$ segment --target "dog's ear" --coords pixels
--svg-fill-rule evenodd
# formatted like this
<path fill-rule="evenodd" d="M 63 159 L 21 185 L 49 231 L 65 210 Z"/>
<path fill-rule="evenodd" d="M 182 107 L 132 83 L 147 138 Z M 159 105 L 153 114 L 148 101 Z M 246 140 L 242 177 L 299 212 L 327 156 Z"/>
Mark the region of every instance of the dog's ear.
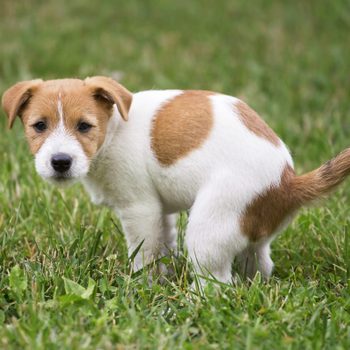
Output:
<path fill-rule="evenodd" d="M 131 105 L 132 99 L 132 93 L 120 84 L 110 78 L 101 76 L 96 76 L 94 77 L 90 77 L 85 79 L 85 83 L 92 88 L 92 93 L 95 99 L 104 103 L 106 103 L 111 108 L 115 103 L 118 109 L 118 110 L 125 122 L 128 118 L 128 113 Z"/>
<path fill-rule="evenodd" d="M 8 117 L 9 122 L 8 124 L 11 129 L 17 115 L 20 118 L 25 108 L 37 87 L 42 83 L 41 79 L 20 82 L 14 85 L 7 90 L 5 92 L 2 97 L 2 106 L 4 110 Z"/>

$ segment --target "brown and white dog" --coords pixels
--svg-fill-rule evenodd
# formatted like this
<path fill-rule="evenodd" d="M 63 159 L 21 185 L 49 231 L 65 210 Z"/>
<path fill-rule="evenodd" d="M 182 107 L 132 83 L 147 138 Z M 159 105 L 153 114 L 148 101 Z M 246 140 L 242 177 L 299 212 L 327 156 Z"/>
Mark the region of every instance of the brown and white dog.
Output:
<path fill-rule="evenodd" d="M 254 111 L 243 102 L 233 97 L 214 92 L 173 90 L 137 92 L 133 94 L 112 79 L 104 77 L 92 77 L 84 80 L 70 79 L 44 81 L 40 80 L 24 81 L 13 86 L 4 93 L 2 103 L 11 128 L 16 116 L 21 117 L 30 148 L 35 157 L 36 170 L 45 179 L 61 185 L 81 179 L 93 202 L 111 207 L 122 221 L 130 253 L 143 241 L 142 247 L 135 259 L 135 270 L 173 249 L 176 241 L 175 216 L 178 211 L 190 209 L 186 238 L 187 249 L 196 269 L 203 273 L 209 273 L 222 282 L 231 282 L 231 263 L 235 257 L 241 269 L 251 278 L 258 270 L 266 279 L 271 273 L 273 265 L 270 255 L 270 243 L 277 234 L 293 217 L 300 207 L 326 194 L 345 179 L 350 172 L 350 148 L 346 150 L 314 171 L 301 176 L 295 176 L 291 155 L 285 145 Z"/>

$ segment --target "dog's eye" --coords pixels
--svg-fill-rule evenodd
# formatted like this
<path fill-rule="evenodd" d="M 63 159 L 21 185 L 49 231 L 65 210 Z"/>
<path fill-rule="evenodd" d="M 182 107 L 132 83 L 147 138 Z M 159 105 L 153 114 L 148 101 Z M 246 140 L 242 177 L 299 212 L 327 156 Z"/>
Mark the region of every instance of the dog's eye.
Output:
<path fill-rule="evenodd" d="M 47 128 L 47 126 L 45 122 L 44 121 L 40 121 L 32 125 L 35 130 L 39 133 L 44 132 Z"/>
<path fill-rule="evenodd" d="M 79 122 L 77 126 L 77 130 L 82 133 L 85 133 L 89 131 L 92 127 L 92 125 L 86 122 Z"/>

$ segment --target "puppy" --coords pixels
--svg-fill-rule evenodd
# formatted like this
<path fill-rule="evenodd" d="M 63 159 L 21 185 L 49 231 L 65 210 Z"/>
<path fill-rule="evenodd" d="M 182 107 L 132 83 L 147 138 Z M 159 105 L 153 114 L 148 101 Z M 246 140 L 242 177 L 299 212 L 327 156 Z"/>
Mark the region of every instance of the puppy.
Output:
<path fill-rule="evenodd" d="M 274 265 L 270 257 L 270 243 L 295 215 L 299 208 L 326 194 L 345 179 L 350 172 L 350 148 L 346 150 L 314 171 L 300 176 L 295 175 L 291 155 L 283 142 L 248 105 L 236 98 L 215 92 L 174 90 L 131 92 L 110 78 L 97 76 L 85 79 L 37 80 L 20 82 L 8 89 L 3 95 L 2 104 L 12 127 L 16 116 L 21 117 L 30 148 L 35 157 L 35 167 L 40 176 L 54 184 L 67 184 L 80 180 L 94 203 L 108 205 L 122 221 L 130 254 L 142 243 L 134 262 L 136 270 L 169 252 L 176 245 L 175 214 L 182 210 L 190 210 L 186 236 L 186 244 L 189 256 L 199 274 L 208 274 L 223 282 L 231 282 L 231 264 L 235 257 L 242 273 L 251 278 L 259 271 L 267 279 Z"/>

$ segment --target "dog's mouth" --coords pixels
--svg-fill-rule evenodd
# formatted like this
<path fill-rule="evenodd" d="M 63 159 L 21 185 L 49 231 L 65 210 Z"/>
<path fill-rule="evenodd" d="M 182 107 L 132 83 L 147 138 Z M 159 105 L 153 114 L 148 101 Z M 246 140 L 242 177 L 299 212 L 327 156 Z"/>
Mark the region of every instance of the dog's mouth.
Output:
<path fill-rule="evenodd" d="M 75 178 L 69 173 L 56 173 L 48 179 L 51 182 L 55 184 L 63 185 L 68 184 L 74 182 Z"/>
<path fill-rule="evenodd" d="M 53 178 L 53 180 L 60 182 L 68 181 L 72 179 L 72 177 L 70 176 L 58 175 L 54 175 Z"/>

